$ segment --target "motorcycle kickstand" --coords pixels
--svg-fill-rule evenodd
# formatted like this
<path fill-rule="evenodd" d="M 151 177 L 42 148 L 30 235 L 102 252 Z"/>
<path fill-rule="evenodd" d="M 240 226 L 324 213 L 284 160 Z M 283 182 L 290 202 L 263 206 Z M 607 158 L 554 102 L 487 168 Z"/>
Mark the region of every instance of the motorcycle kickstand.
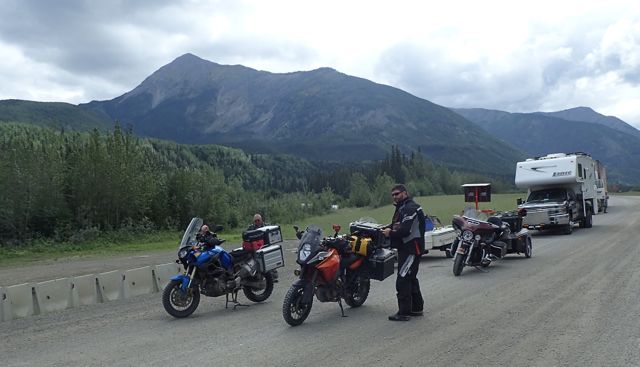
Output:
<path fill-rule="evenodd" d="M 348 317 L 348 316 L 344 314 L 344 311 L 343 306 L 341 300 L 341 298 L 338 298 L 338 303 L 341 310 L 341 317 Z"/>
<path fill-rule="evenodd" d="M 237 301 L 237 298 L 239 289 L 236 289 L 231 293 L 232 297 L 231 302 L 234 304 L 233 309 L 235 311 L 237 307 L 241 306 L 244 307 L 249 307 L 249 305 L 241 304 L 241 303 Z M 229 293 L 226 293 L 226 297 L 225 308 L 226 310 L 228 308 L 229 298 Z"/>
<path fill-rule="evenodd" d="M 489 271 L 489 270 L 482 268 L 478 266 L 474 266 L 476 269 L 482 272 L 488 273 Z"/>

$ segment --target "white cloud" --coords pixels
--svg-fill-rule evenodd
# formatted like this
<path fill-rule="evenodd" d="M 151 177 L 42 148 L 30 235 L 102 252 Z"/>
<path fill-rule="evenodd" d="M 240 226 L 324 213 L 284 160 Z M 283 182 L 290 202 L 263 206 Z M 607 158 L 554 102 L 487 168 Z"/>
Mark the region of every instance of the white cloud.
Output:
<path fill-rule="evenodd" d="M 110 99 L 129 91 L 158 68 L 187 52 L 221 64 L 238 64 L 273 72 L 288 72 L 328 66 L 348 74 L 391 85 L 437 103 L 453 107 L 485 107 L 517 112 L 564 109 L 578 106 L 589 106 L 602 113 L 613 115 L 640 126 L 639 96 L 640 64 L 640 1 L 540 1 L 527 3 L 497 0 L 477 1 L 336 1 L 275 0 L 271 1 L 147 1 L 87 2 L 76 0 L 45 2 L 34 0 L 4 0 L 2 9 L 4 22 L 0 22 L 0 98 L 17 98 L 81 103 L 96 99 Z"/>

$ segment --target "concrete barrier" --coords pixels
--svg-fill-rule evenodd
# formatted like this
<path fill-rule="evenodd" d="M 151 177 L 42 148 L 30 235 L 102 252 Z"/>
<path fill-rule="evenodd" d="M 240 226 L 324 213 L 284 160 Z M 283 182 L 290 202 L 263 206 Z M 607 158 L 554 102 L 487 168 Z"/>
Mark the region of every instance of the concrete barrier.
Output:
<path fill-rule="evenodd" d="M 35 307 L 38 313 L 43 314 L 56 311 L 60 311 L 72 307 L 72 283 L 70 278 L 63 278 L 54 280 L 37 283 L 34 286 L 36 304 Z"/>
<path fill-rule="evenodd" d="M 4 287 L 0 287 L 0 322 L 7 320 L 10 320 L 9 316 L 5 314 L 8 313 L 8 306 L 5 306 L 6 303 L 8 303 L 8 298 L 6 293 Z"/>
<path fill-rule="evenodd" d="M 24 318 L 35 314 L 33 292 L 33 287 L 28 283 L 10 286 L 5 289 L 7 300 L 5 306 L 8 306 L 9 319 Z"/>
<path fill-rule="evenodd" d="M 158 265 L 154 265 L 153 271 L 156 291 L 162 292 L 172 276 L 182 273 L 183 267 L 178 264 L 174 262 L 175 263 L 170 263 Z"/>
<path fill-rule="evenodd" d="M 117 270 L 108 272 L 97 274 L 98 286 L 99 302 L 106 302 L 118 300 L 123 298 L 123 276 L 121 270 Z"/>
<path fill-rule="evenodd" d="M 123 275 L 123 297 L 128 298 L 151 293 L 154 292 L 154 283 L 152 269 L 149 265 L 144 267 L 138 268 L 125 271 Z"/>
<path fill-rule="evenodd" d="M 72 278 L 72 292 L 73 306 L 77 307 L 85 305 L 89 305 L 98 303 L 98 282 L 95 274 L 91 274 L 89 275 L 79 276 Z"/>

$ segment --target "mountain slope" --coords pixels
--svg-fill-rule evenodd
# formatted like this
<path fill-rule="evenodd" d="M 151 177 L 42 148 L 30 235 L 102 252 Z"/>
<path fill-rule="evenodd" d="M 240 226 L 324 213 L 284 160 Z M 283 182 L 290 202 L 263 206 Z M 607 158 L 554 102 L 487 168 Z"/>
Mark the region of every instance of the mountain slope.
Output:
<path fill-rule="evenodd" d="M 506 141 L 511 142 L 530 156 L 541 156 L 549 153 L 582 151 L 587 153 L 605 164 L 610 182 L 637 184 L 640 180 L 640 138 L 603 125 L 598 123 L 564 120 L 549 114 L 535 113 L 511 113 L 500 111 L 481 109 L 453 109 L 459 114 L 476 123 L 490 133 Z"/>
<path fill-rule="evenodd" d="M 57 129 L 62 128 L 74 130 L 89 130 L 94 128 L 103 129 L 111 127 L 113 125 L 108 117 L 79 107 L 68 103 L 50 102 L 39 102 L 19 100 L 0 100 L 0 122 L 15 122 L 28 123 Z"/>
<path fill-rule="evenodd" d="M 616 130 L 630 134 L 640 138 L 640 131 L 631 125 L 616 117 L 610 116 L 605 116 L 588 107 L 579 107 L 555 112 L 539 113 L 549 116 L 560 118 L 565 120 L 587 122 L 595 123 L 607 126 Z"/>
<path fill-rule="evenodd" d="M 420 149 L 427 157 L 454 167 L 499 174 L 512 174 L 515 161 L 523 157 L 521 152 L 497 140 L 474 124 L 445 108 L 391 87 L 343 74 L 327 67 L 311 71 L 276 74 L 238 66 L 222 66 L 187 53 L 159 69 L 133 90 L 110 101 L 93 101 L 81 107 L 105 114 L 125 124 L 132 124 L 137 134 L 188 143 L 215 143 L 240 147 L 251 152 L 288 153 L 314 160 L 366 160 L 383 158 L 392 145 L 399 145 L 404 152 Z"/>

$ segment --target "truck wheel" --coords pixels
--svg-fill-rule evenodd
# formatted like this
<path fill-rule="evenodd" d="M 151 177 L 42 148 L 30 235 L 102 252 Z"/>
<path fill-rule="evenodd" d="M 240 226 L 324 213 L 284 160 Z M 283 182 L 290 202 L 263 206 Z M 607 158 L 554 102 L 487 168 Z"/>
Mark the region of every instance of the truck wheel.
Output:
<path fill-rule="evenodd" d="M 530 258 L 532 255 L 532 245 L 531 238 L 527 237 L 526 239 L 524 251 L 524 254 L 526 258 Z"/>
<path fill-rule="evenodd" d="M 584 228 L 592 228 L 592 213 L 590 210 L 587 214 L 587 216 L 584 221 Z"/>

